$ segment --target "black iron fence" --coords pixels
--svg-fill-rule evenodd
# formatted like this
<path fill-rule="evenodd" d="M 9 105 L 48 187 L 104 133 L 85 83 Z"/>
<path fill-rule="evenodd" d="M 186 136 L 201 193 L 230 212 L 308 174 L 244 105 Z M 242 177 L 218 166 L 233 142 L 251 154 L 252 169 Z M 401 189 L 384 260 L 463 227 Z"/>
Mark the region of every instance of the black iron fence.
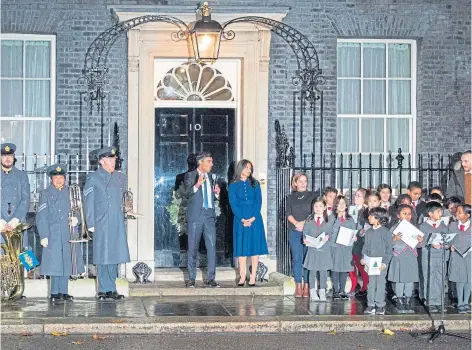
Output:
<path fill-rule="evenodd" d="M 294 166 L 294 157 L 289 148 L 285 147 L 285 153 L 278 153 L 276 173 L 276 200 L 278 216 L 276 228 L 277 238 L 277 268 L 280 272 L 291 276 L 291 272 L 288 225 L 285 215 L 286 209 L 286 198 L 291 192 L 291 181 L 294 174 L 300 172 L 306 174 L 308 179 L 308 188 L 321 194 L 323 188 L 329 186 L 335 188 L 352 202 L 354 198 L 355 191 L 360 187 L 368 189 L 375 189 L 381 184 L 391 185 L 393 198 L 406 191 L 409 182 L 418 181 L 423 187 L 423 195 L 428 194 L 432 187 L 440 186 L 445 194 L 448 180 L 455 164 L 460 159 L 458 156 L 435 154 L 426 154 L 415 157 L 409 154 L 405 154 L 399 149 L 397 153 L 379 154 L 329 154 L 304 156 L 301 166 Z"/>

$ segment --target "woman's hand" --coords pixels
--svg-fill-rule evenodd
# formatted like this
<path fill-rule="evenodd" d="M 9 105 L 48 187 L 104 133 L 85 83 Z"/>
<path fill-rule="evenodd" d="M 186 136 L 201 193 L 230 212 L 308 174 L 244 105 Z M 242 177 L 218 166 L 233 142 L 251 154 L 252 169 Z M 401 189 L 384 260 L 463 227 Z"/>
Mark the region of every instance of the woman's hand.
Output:
<path fill-rule="evenodd" d="M 323 240 L 325 242 L 327 242 L 329 239 L 329 235 L 326 235 Z"/>
<path fill-rule="evenodd" d="M 424 240 L 423 236 L 419 235 L 417 237 L 418 242 L 421 242 L 419 243 L 423 242 L 423 238 Z"/>
<path fill-rule="evenodd" d="M 244 227 L 250 227 L 252 223 L 253 222 L 249 220 L 251 219 L 242 219 L 241 222 L 242 222 Z"/>
<path fill-rule="evenodd" d="M 451 252 L 454 252 L 455 250 L 455 246 L 451 246 L 450 248 Z"/>
<path fill-rule="evenodd" d="M 361 265 L 365 265 L 365 261 L 362 259 L 361 258 L 360 263 Z"/>
<path fill-rule="evenodd" d="M 387 264 L 382 263 L 380 267 L 381 272 L 382 271 L 385 270 L 387 266 L 385 265 Z"/>
<path fill-rule="evenodd" d="M 302 222 L 296 222 L 295 227 L 297 231 L 302 232 L 303 230 L 305 221 L 300 221 Z"/>
<path fill-rule="evenodd" d="M 436 249 L 440 249 L 441 248 L 441 244 L 433 244 L 432 247 Z"/>
<path fill-rule="evenodd" d="M 393 241 L 397 241 L 401 240 L 402 236 L 402 235 L 403 234 L 399 233 L 395 235 L 394 234 Z"/>

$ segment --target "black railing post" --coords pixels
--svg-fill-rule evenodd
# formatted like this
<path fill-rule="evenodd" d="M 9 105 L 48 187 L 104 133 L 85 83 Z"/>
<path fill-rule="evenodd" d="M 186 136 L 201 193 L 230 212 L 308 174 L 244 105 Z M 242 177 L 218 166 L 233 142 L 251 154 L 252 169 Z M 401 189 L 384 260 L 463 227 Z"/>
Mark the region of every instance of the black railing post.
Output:
<path fill-rule="evenodd" d="M 387 163 L 388 169 L 388 182 L 391 186 L 392 184 L 392 170 L 393 162 L 391 149 L 388 153 Z"/>
<path fill-rule="evenodd" d="M 383 153 L 379 154 L 379 169 L 380 167 L 379 174 L 379 184 L 382 184 L 383 182 L 383 166 L 384 168 L 383 159 Z"/>
<path fill-rule="evenodd" d="M 399 185 L 398 183 L 399 189 L 399 193 L 403 192 L 402 191 L 402 177 L 403 163 L 404 157 L 401 153 L 401 149 L 399 147 L 398 151 L 398 155 L 396 157 L 397 162 L 398 162 L 399 180 Z"/>
<path fill-rule="evenodd" d="M 349 172 L 348 172 L 350 197 L 350 202 L 353 203 L 353 163 L 353 156 L 351 152 L 349 155 L 348 163 L 349 161 Z"/>
<path fill-rule="evenodd" d="M 358 168 L 359 178 L 358 183 L 359 181 L 359 186 L 357 187 L 365 187 L 362 184 L 362 157 L 361 153 L 359 153 L 359 157 Z"/>
<path fill-rule="evenodd" d="M 343 194 L 344 186 L 344 182 L 343 184 L 344 178 L 343 155 L 341 152 L 340 159 L 340 174 L 339 179 L 340 183 L 339 186 L 341 194 Z"/>
<path fill-rule="evenodd" d="M 333 153 L 331 151 L 330 155 L 331 171 L 330 186 L 337 188 L 336 187 L 336 168 L 335 157 Z"/>
<path fill-rule="evenodd" d="M 371 191 L 373 188 L 372 169 L 372 155 L 370 152 L 368 157 L 369 163 L 368 167 L 369 171 L 369 187 Z"/>

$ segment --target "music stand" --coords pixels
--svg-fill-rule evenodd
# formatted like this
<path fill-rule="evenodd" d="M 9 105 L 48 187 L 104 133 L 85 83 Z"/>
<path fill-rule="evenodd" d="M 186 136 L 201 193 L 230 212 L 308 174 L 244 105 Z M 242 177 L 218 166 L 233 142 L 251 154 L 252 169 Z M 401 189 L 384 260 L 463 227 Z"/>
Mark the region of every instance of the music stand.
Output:
<path fill-rule="evenodd" d="M 441 298 L 441 310 L 439 324 L 437 327 L 435 327 L 433 318 L 433 325 L 431 330 L 423 332 L 415 332 L 410 334 L 414 337 L 429 335 L 428 343 L 432 344 L 436 339 L 443 335 L 455 337 L 464 339 L 471 340 L 470 336 L 449 332 L 446 329 L 444 323 L 444 312 L 445 302 L 444 298 L 445 292 L 445 275 L 446 255 L 446 251 L 449 247 L 446 240 L 447 233 L 440 232 L 442 240 L 442 267 L 441 271 L 442 275 Z"/>

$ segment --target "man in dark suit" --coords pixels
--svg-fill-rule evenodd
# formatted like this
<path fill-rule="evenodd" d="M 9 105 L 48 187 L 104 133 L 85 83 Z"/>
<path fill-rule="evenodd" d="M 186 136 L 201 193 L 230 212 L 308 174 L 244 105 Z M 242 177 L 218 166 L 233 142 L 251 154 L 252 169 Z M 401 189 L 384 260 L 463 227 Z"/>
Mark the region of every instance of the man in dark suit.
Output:
<path fill-rule="evenodd" d="M 216 258 L 216 239 L 215 216 L 215 199 L 219 197 L 220 189 L 216 183 L 216 177 L 211 172 L 213 165 L 213 160 L 210 153 L 206 152 L 201 152 L 196 155 L 197 169 L 186 173 L 184 181 L 185 192 L 188 199 L 187 206 L 188 260 L 189 279 L 187 286 L 191 288 L 195 287 L 197 253 L 202 233 L 204 238 L 207 251 L 208 267 L 208 277 L 207 286 L 212 287 L 219 287 L 219 285 L 215 280 Z"/>

